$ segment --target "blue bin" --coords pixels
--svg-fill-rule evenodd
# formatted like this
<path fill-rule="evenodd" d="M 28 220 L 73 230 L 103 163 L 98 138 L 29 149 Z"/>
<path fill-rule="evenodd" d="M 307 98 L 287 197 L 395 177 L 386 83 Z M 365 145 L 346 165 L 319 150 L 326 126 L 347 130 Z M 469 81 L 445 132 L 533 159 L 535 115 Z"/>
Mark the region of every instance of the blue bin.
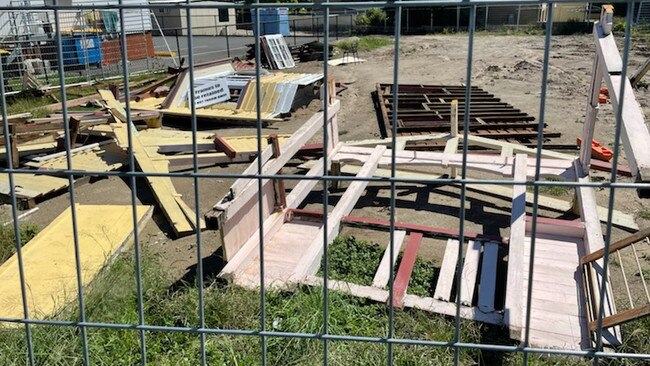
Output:
<path fill-rule="evenodd" d="M 64 66 L 73 66 L 77 65 L 81 66 L 87 64 L 99 64 L 102 60 L 101 41 L 99 36 L 89 36 L 85 37 L 67 37 L 62 39 L 62 47 Z"/>
<path fill-rule="evenodd" d="M 260 35 L 282 34 L 284 36 L 290 36 L 289 19 L 289 12 L 288 8 L 274 8 L 272 9 L 260 9 Z M 256 30 L 255 25 L 256 13 L 253 9 L 251 12 L 254 32 Z"/>

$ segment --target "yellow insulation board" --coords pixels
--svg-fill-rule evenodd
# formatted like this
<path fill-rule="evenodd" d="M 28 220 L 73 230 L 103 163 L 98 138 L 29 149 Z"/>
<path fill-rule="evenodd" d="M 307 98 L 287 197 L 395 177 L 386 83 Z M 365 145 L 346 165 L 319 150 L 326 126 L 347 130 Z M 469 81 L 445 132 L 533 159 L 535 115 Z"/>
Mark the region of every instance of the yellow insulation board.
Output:
<path fill-rule="evenodd" d="M 43 319 L 53 316 L 67 304 L 76 300 L 78 292 L 77 284 L 71 209 L 68 208 L 24 246 L 22 251 L 29 316 L 33 319 Z M 133 220 L 131 205 L 76 205 L 76 217 L 78 225 L 78 243 L 81 267 L 82 283 L 84 287 L 88 286 L 100 270 L 126 245 L 130 245 L 133 233 Z M 15 255 L 0 266 L 0 317 L 11 318 L 24 318 L 17 256 Z M 142 229 L 151 216 L 152 206 L 136 206 L 138 229 Z"/>

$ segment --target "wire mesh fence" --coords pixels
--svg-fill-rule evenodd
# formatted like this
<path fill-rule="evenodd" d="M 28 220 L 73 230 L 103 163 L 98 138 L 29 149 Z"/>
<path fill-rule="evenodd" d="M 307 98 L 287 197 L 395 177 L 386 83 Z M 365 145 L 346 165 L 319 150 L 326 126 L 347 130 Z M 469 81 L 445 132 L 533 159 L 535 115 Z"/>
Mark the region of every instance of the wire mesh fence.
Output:
<path fill-rule="evenodd" d="M 192 135 L 189 169 L 175 172 L 144 165 L 138 157 L 148 153 L 138 143 L 142 134 L 132 121 L 141 117 L 132 102 L 129 80 L 139 68 L 133 61 L 148 63 L 141 69 L 151 70 L 155 28 L 164 36 L 172 32 L 177 51 L 188 66 L 187 91 L 201 89 L 198 47 L 204 36 L 227 38 L 233 25 L 219 25 L 234 19 L 233 12 L 248 10 L 258 15 L 251 25 L 257 35 L 262 28 L 259 12 L 278 4 L 189 3 L 112 4 L 104 6 L 77 4 L 10 5 L 0 8 L 10 18 L 50 18 L 40 25 L 43 39 L 22 44 L 20 39 L 2 40 L 21 50 L 22 66 L 12 70 L 10 61 L 0 63 L 5 165 L 0 171 L 6 178 L 14 237 L 20 317 L 0 317 L 0 348 L 15 356 L 14 364 L 47 364 L 53 348 L 64 354 L 58 363 L 90 365 L 107 353 L 115 364 L 165 364 L 178 353 L 192 356 L 177 362 L 188 364 L 256 363 L 269 364 L 453 364 L 616 363 L 650 363 L 648 349 L 615 348 L 605 351 L 613 326 L 606 310 L 617 192 L 650 189 L 641 169 L 644 158 L 633 144 L 626 107 L 632 91 L 626 84 L 634 10 L 634 2 L 615 2 L 627 8 L 620 66 L 610 75 L 620 81 L 608 93 L 616 99 L 611 174 L 607 180 L 593 181 L 582 170 L 583 159 L 570 166 L 573 180 L 544 180 L 548 167 L 542 148 L 551 55 L 553 49 L 554 9 L 566 3 L 466 1 L 460 9 L 457 2 L 429 0 L 417 1 L 280 4 L 290 9 L 310 9 L 311 17 L 294 19 L 293 31 L 316 35 L 323 46 L 323 62 L 330 58 L 329 46 L 335 37 L 332 22 L 344 23 L 342 32 L 356 33 L 351 15 L 331 17 L 329 13 L 343 9 L 385 8 L 393 15 L 391 28 L 394 42 L 391 65 L 386 65 L 394 86 L 400 85 L 402 35 L 420 29 L 432 29 L 433 9 L 447 9 L 455 17 L 446 17 L 457 30 L 468 30 L 457 38 L 467 44 L 461 125 L 463 141 L 469 141 L 471 100 L 480 97 L 472 90 L 475 36 L 480 28 L 490 29 L 492 23 L 512 27 L 546 19 L 540 75 L 537 144 L 529 157 L 504 159 L 509 172 L 498 178 L 476 178 L 468 173 L 477 166 L 467 143 L 462 144 L 456 160 L 439 163 L 457 168 L 457 177 L 398 177 L 398 166 L 405 158 L 398 148 L 400 86 L 392 89 L 391 132 L 386 152 L 376 148 L 371 153 L 385 170 L 383 177 L 378 174 L 336 175 L 330 169 L 339 135 L 330 122 L 337 119 L 335 92 L 329 85 L 331 71 L 327 61 L 321 65 L 325 86 L 319 91 L 323 106 L 316 114 L 315 135 L 323 144 L 320 168 L 305 176 L 282 167 L 272 171 L 266 165 L 289 151 L 268 149 L 263 131 L 262 50 L 261 38 L 251 37 L 255 54 L 254 84 L 255 92 L 255 159 L 247 171 L 204 171 L 199 160 L 201 126 L 195 92 L 183 91 L 190 114 L 184 126 Z M 330 274 L 332 233 L 337 234 L 341 219 L 337 210 L 341 201 L 332 192 L 333 184 L 346 184 L 349 190 L 364 191 L 367 184 L 387 186 L 388 258 L 398 258 L 398 185 L 450 185 L 460 190 L 455 210 L 458 265 L 452 267 L 450 285 L 455 288 L 442 317 L 431 313 L 410 318 L 397 308 L 398 264 L 388 259 L 388 282 L 382 292 L 386 297 L 375 305 L 343 296 Z M 63 168 L 35 170 L 15 165 L 15 131 L 9 120 L 7 97 L 12 90 L 11 79 L 27 70 L 54 85 L 71 85 L 70 74 L 76 67 L 87 81 L 95 75 L 122 77 L 124 105 L 122 139 L 128 162 L 122 171 L 94 171 L 75 167 L 71 123 L 76 123 L 64 87 L 53 89 L 61 103 Z M 533 306 L 536 269 L 546 264 L 536 262 L 536 246 L 543 241 L 540 190 L 545 187 L 575 189 L 582 212 L 584 238 L 603 241 L 602 255 L 583 263 L 575 262 L 576 281 L 582 283 L 583 267 L 598 263 L 596 271 L 584 270 L 597 278 L 591 294 L 572 294 L 597 299 L 573 308 L 593 312 L 584 316 L 587 345 L 579 349 L 538 347 L 531 327 L 540 317 Z M 528 187 L 532 196 L 529 228 L 524 230 L 525 220 L 517 221 L 528 240 L 519 272 L 506 274 L 521 279 L 519 309 L 498 305 L 496 327 L 474 328 L 465 313 L 479 314 L 478 307 L 461 304 L 463 262 L 468 250 L 467 203 L 469 188 L 484 186 L 510 187 L 525 200 Z M 55 316 L 43 317 L 32 309 L 33 284 L 27 284 L 24 263 L 31 254 L 20 236 L 19 179 L 28 175 L 67 179 L 70 233 L 66 238 L 74 264 L 74 287 Z M 267 210 L 275 210 L 264 193 L 270 180 L 296 186 L 309 181 L 320 184 L 311 203 L 318 209 L 308 214 L 319 229 L 310 233 L 323 257 L 316 262 L 320 282 L 315 287 L 299 278 L 292 294 L 278 292 L 268 280 L 269 223 Z M 186 219 L 196 224 L 190 228 L 193 253 L 184 253 L 194 275 L 181 291 L 162 285 L 165 276 L 150 268 L 150 258 L 142 243 L 146 234 L 139 231 L 142 216 L 139 193 L 148 179 L 166 177 L 188 182 Z M 130 192 L 101 192 L 97 195 L 129 195 L 128 226 L 132 233 L 125 240 L 134 250 L 110 265 L 128 268 L 124 276 L 106 273 L 93 280 L 86 271 L 79 231 L 93 215 L 79 208 L 76 181 L 80 177 L 119 177 L 127 183 Z M 251 250 L 257 262 L 253 299 L 232 286 L 222 290 L 210 276 L 225 258 L 210 255 L 219 239 L 199 224 L 216 199 L 199 188 L 207 183 L 237 197 L 233 187 L 243 184 L 255 199 L 238 225 L 254 225 Z M 618 168 L 623 144 L 627 159 L 638 159 L 638 180 L 619 180 Z M 603 218 L 585 208 L 594 188 L 609 191 Z M 115 316 L 114 303 L 101 303 L 108 295 L 104 291 L 127 291 L 121 299 L 130 312 Z M 644 297 L 625 288 L 622 292 L 632 306 L 621 309 L 633 310 Z M 512 320 L 512 311 L 521 313 L 518 340 L 510 340 Z M 136 32 L 127 33 L 127 13 L 140 14 Z M 208 44 L 205 57 L 214 58 L 216 51 L 233 55 L 230 42 L 213 51 Z M 423 26 L 415 26 L 415 15 L 422 16 L 422 9 L 431 9 Z M 610 65 L 606 55 L 594 65 L 595 73 Z M 642 281 L 646 265 L 635 256 L 632 265 L 638 267 Z M 542 320 L 562 329 L 564 317 Z M 504 241 L 493 246 L 497 252 L 514 248 Z M 626 275 L 620 261 L 613 274 Z M 550 293 L 560 294 L 557 284 L 549 283 Z M 56 349 L 56 343 L 71 345 L 69 349 Z M 102 29 L 100 37 L 85 28 Z M 314 22 L 312 31 L 300 22 Z M 523 161 L 523 173 L 515 165 Z M 151 13 L 161 26 L 153 25 Z M 110 350 L 126 344 L 128 349 Z M 83 17 L 81 28 L 74 22 Z M 283 295 L 297 301 L 285 301 Z"/>

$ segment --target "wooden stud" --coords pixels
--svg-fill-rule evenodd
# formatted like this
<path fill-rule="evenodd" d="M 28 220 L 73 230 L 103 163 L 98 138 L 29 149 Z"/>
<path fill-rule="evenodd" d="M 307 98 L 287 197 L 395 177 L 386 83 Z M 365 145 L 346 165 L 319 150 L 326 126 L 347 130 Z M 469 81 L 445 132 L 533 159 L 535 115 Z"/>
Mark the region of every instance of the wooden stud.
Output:
<path fill-rule="evenodd" d="M 523 275 L 524 273 L 526 214 L 526 185 L 513 185 L 512 196 L 512 210 L 511 215 L 510 238 L 508 248 L 508 263 L 506 287 L 506 294 L 504 314 L 504 320 L 510 330 L 511 338 L 520 339 L 523 326 L 523 316 L 524 306 L 522 294 L 524 287 Z M 527 156 L 523 154 L 517 154 L 515 158 L 514 177 L 514 181 L 520 182 L 526 180 L 527 160 Z"/>
<path fill-rule="evenodd" d="M 461 304 L 465 306 L 472 306 L 473 302 L 473 296 L 475 292 L 476 281 L 478 276 L 478 271 L 480 259 L 482 242 L 480 241 L 469 240 L 467 249 L 463 263 L 463 269 L 461 275 L 461 295 L 460 293 Z"/>
<path fill-rule="evenodd" d="M 644 239 L 650 236 L 650 228 L 646 228 L 632 235 L 618 241 L 610 244 L 609 252 L 611 253 L 615 252 Z M 585 256 L 581 260 L 581 264 L 586 264 L 594 261 L 603 257 L 605 253 L 605 248 L 601 248 Z"/>
<path fill-rule="evenodd" d="M 400 308 L 404 305 L 403 299 L 406 294 L 407 289 L 416 259 L 417 255 L 423 236 L 421 233 L 411 233 L 405 250 L 396 275 L 393 286 L 393 306 Z"/>
<path fill-rule="evenodd" d="M 646 305 L 635 308 L 628 310 L 603 318 L 602 327 L 604 329 L 620 325 L 633 320 L 638 319 L 645 316 L 650 315 L 650 304 L 646 304 Z M 594 320 L 589 323 L 589 329 L 592 331 L 596 331 L 598 324 L 598 320 Z"/>
<path fill-rule="evenodd" d="M 219 135 L 215 135 L 214 141 L 214 145 L 216 149 L 218 152 L 222 152 L 231 159 L 234 159 L 237 154 L 235 150 L 224 138 Z"/>
<path fill-rule="evenodd" d="M 287 207 L 286 192 L 285 187 L 284 180 L 280 179 L 273 179 L 273 183 L 275 195 L 275 210 L 281 210 Z M 273 155 L 272 157 L 275 159 L 279 158 L 281 154 L 280 144 L 279 143 L 278 137 L 275 133 L 268 136 L 268 144 L 272 147 Z M 282 167 L 278 172 L 279 175 L 282 175 Z"/>
<path fill-rule="evenodd" d="M 390 276 L 390 261 L 394 264 L 396 263 L 401 248 L 406 235 L 406 231 L 399 230 L 394 232 L 393 243 L 393 257 L 390 259 L 390 249 L 391 243 L 389 242 L 384 252 L 383 256 L 373 279 L 372 286 L 383 289 L 387 286 Z"/>
<path fill-rule="evenodd" d="M 456 270 L 458 263 L 458 248 L 459 244 L 458 240 L 452 239 L 448 239 L 445 250 L 434 294 L 434 298 L 445 301 L 450 301 L 452 289 L 455 282 L 454 281 Z"/>

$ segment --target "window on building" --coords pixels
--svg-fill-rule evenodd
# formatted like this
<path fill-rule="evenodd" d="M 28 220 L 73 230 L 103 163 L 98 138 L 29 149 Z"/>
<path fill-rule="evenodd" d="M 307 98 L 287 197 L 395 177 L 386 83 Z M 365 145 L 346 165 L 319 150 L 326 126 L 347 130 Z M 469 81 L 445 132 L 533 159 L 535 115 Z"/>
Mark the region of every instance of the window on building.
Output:
<path fill-rule="evenodd" d="M 218 9 L 218 19 L 220 23 L 227 22 L 229 21 L 229 14 L 228 9 Z"/>

